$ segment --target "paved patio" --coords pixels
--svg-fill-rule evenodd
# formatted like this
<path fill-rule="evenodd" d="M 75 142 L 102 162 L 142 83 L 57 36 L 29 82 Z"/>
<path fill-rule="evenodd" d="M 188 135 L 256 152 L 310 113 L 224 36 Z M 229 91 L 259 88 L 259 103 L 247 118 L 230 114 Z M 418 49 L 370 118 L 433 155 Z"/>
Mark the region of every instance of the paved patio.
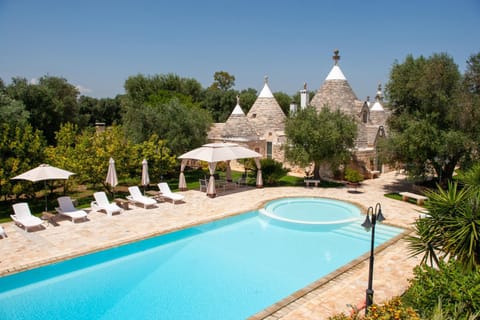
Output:
<path fill-rule="evenodd" d="M 290 196 L 318 196 L 350 201 L 366 208 L 380 202 L 388 223 L 408 229 L 413 221 L 418 217 L 421 208 L 409 203 L 384 198 L 384 193 L 409 190 L 404 175 L 392 172 L 377 179 L 365 181 L 357 192 L 345 187 L 325 189 L 321 188 L 289 187 L 255 189 L 251 188 L 243 188 L 221 194 L 213 199 L 206 197 L 205 193 L 195 190 L 184 191 L 185 202 L 174 205 L 169 202 L 158 203 L 157 208 L 147 209 L 135 207 L 120 214 L 108 218 L 104 213 L 94 212 L 89 213 L 88 221 L 75 223 L 66 219 L 58 220 L 58 226 L 49 225 L 42 229 L 26 232 L 11 223 L 2 224 L 9 237 L 5 239 L 0 239 L 0 275 L 12 273 L 91 252 L 218 219 L 261 207 L 266 201 L 277 198 Z M 330 316 L 340 312 L 348 312 L 352 309 L 346 304 L 355 304 L 364 301 L 368 275 L 368 253 L 350 264 L 252 317 L 252 319 L 326 319 Z M 402 293 L 408 286 L 408 279 L 412 277 L 412 269 L 421 259 L 408 257 L 407 243 L 401 238 L 397 238 L 376 252 L 374 278 L 375 302 L 380 303 L 385 300 Z"/>

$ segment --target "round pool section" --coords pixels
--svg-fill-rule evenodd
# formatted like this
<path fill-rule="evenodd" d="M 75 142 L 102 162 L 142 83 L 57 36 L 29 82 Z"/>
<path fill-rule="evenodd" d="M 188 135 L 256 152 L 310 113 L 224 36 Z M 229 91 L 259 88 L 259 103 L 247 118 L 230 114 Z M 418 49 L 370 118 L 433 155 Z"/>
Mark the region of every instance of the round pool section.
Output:
<path fill-rule="evenodd" d="M 299 225 L 320 226 L 334 226 L 361 220 L 362 217 L 360 208 L 346 202 L 324 198 L 284 198 L 269 202 L 264 208 L 259 210 L 261 214 L 275 220 Z"/>

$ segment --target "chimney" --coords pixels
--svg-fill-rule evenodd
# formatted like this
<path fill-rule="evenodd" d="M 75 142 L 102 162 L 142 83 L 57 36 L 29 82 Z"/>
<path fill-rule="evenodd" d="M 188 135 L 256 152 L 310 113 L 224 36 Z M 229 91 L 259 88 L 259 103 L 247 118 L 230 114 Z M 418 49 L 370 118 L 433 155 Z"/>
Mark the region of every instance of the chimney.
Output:
<path fill-rule="evenodd" d="M 305 109 L 309 103 L 309 97 L 307 89 L 307 84 L 305 81 L 304 86 L 305 87 L 301 90 L 300 91 L 300 105 L 301 109 Z"/>

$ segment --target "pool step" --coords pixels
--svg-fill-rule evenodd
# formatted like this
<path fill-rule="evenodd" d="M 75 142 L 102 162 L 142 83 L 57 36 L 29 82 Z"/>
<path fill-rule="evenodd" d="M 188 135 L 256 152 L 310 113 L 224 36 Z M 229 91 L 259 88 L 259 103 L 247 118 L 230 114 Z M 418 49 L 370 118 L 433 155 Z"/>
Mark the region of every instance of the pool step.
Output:
<path fill-rule="evenodd" d="M 349 224 L 349 225 L 339 228 L 334 231 L 335 233 L 344 235 L 355 238 L 360 240 L 371 241 L 371 232 L 369 231 L 367 232 L 361 225 L 353 224 Z M 375 244 L 382 243 L 394 237 L 399 234 L 399 230 L 394 228 L 390 228 L 382 225 L 377 225 L 375 231 Z"/>

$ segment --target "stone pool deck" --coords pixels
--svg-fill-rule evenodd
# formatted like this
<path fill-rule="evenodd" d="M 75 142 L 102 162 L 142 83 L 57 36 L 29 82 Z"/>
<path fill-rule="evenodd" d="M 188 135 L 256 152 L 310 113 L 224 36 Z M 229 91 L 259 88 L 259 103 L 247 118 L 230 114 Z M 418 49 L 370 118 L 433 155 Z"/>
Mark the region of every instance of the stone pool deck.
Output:
<path fill-rule="evenodd" d="M 2 223 L 9 238 L 0 239 L 0 276 L 114 246 L 199 224 L 259 208 L 268 200 L 284 197 L 300 196 L 325 197 L 349 201 L 366 208 L 380 202 L 382 206 L 382 210 L 387 219 L 386 223 L 408 229 L 419 215 L 420 207 L 409 203 L 385 198 L 384 194 L 389 192 L 408 191 L 408 186 L 403 175 L 392 171 L 376 179 L 366 181 L 356 191 L 346 187 L 324 189 L 312 187 L 286 187 L 257 189 L 253 188 L 240 188 L 223 193 L 212 199 L 206 197 L 205 193 L 195 190 L 182 192 L 185 196 L 185 202 L 174 205 L 169 202 L 158 203 L 156 208 L 146 209 L 135 207 L 120 214 L 109 217 L 100 212 L 90 212 L 87 221 L 75 223 L 63 218 L 58 220 L 58 226 L 49 225 L 27 233 L 12 223 Z M 253 316 L 252 319 L 326 319 L 330 316 L 340 312 L 348 313 L 351 309 L 347 304 L 355 304 L 364 302 L 368 276 L 368 253 L 345 267 L 303 289 L 273 306 Z M 379 303 L 394 296 L 400 295 L 408 286 L 408 279 L 412 277 L 412 269 L 421 259 L 409 257 L 406 241 L 400 237 L 389 243 L 375 253 L 374 285 L 374 302 Z"/>

